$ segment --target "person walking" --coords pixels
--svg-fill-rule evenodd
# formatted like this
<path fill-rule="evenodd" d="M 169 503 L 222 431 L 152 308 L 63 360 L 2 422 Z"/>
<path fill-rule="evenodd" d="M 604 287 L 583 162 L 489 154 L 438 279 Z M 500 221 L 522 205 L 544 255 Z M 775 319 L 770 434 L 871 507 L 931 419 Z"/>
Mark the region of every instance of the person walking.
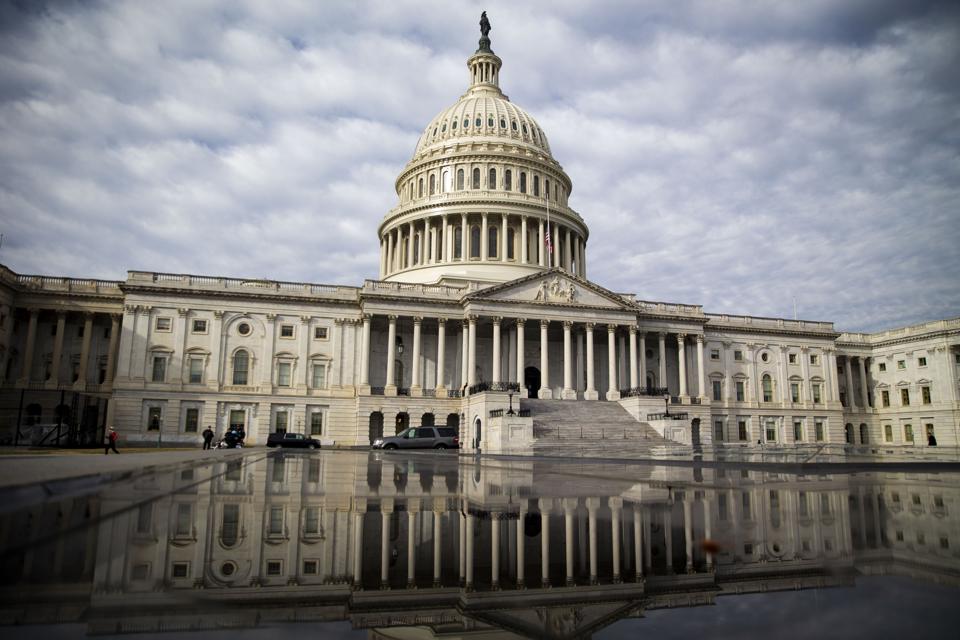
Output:
<path fill-rule="evenodd" d="M 214 437 L 214 433 L 209 425 L 208 425 L 202 434 L 203 438 L 203 450 L 212 449 L 212 441 Z"/>
<path fill-rule="evenodd" d="M 115 453 L 120 454 L 116 447 L 116 443 L 119 437 L 113 426 L 111 426 L 107 435 L 107 441 L 105 444 L 105 455 L 108 455 L 111 449 Z"/>

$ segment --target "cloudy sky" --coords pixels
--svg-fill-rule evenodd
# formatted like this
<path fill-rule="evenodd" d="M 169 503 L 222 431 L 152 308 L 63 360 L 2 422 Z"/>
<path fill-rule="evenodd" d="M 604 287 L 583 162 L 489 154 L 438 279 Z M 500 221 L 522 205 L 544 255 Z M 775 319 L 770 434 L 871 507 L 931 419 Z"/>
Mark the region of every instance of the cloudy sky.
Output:
<path fill-rule="evenodd" d="M 707 311 L 792 317 L 794 297 L 800 318 L 833 320 L 841 330 L 872 330 L 960 314 L 960 3 L 870 0 L 631 2 L 556 0 L 540 2 L 296 1 L 22 2 L 0 3 L 0 261 L 18 272 L 122 279 L 130 269 L 352 284 L 378 276 L 377 222 L 396 202 L 393 183 L 430 118 L 457 99 L 469 83 L 465 60 L 477 46 L 479 10 L 489 11 L 494 49 L 505 61 L 500 80 L 504 91 L 538 120 L 574 184 L 571 204 L 589 223 L 588 275 L 599 284 L 648 299 L 702 304 Z"/>

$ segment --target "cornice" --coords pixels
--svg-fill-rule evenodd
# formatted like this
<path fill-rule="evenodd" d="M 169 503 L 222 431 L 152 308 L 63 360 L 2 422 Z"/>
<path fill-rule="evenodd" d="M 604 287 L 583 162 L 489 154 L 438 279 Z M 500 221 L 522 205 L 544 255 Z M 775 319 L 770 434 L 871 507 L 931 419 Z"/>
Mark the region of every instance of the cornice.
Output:
<path fill-rule="evenodd" d="M 294 304 L 330 304 L 344 306 L 356 306 L 359 301 L 359 290 L 355 299 L 331 298 L 320 296 L 293 296 L 282 293 L 266 294 L 251 290 L 247 291 L 235 291 L 213 290 L 208 289 L 198 290 L 159 286 L 143 286 L 127 283 L 122 283 L 120 288 L 125 294 L 134 293 L 152 295 L 165 295 L 195 298 L 210 298 L 240 300 L 250 300 L 279 301 Z"/>

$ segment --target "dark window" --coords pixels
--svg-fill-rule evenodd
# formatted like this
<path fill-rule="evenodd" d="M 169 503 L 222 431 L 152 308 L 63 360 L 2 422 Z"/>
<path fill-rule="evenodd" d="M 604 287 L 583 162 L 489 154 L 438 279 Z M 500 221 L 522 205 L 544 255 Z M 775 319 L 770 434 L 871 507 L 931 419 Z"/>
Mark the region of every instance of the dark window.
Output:
<path fill-rule="evenodd" d="M 435 438 L 435 433 L 433 428 L 426 428 L 423 427 L 416 429 L 416 438 Z"/>
<path fill-rule="evenodd" d="M 446 427 L 442 427 L 437 429 L 438 433 L 440 437 L 456 437 L 456 429 Z"/>
<path fill-rule="evenodd" d="M 480 189 L 480 179 L 481 173 L 479 168 L 474 168 L 472 174 L 472 189 Z"/>
<path fill-rule="evenodd" d="M 520 185 L 519 189 L 521 193 L 527 193 L 527 176 L 525 172 L 520 172 Z"/>
<path fill-rule="evenodd" d="M 504 190 L 508 191 L 512 191 L 512 170 L 506 169 L 504 175 Z"/>

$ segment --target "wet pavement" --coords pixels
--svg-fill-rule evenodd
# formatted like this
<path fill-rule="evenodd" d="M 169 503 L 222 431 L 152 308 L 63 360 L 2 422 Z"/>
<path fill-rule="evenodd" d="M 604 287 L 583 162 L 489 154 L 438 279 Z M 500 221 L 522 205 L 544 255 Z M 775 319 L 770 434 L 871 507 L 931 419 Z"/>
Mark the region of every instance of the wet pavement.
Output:
<path fill-rule="evenodd" d="M 137 633 L 144 637 L 336 637 L 419 638 L 475 636 L 529 638 L 724 637 L 955 637 L 960 620 L 960 472 L 957 465 L 907 457 L 883 459 L 869 451 L 745 452 L 736 455 L 695 452 L 661 461 L 581 457 L 459 456 L 452 452 L 274 451 L 253 449 L 222 455 L 194 452 L 163 454 L 95 473 L 97 461 L 75 460 L 71 479 L 68 462 L 42 482 L 8 482 L 17 472 L 3 459 L 4 488 L 0 488 L 0 625 L 4 637 L 73 637 Z"/>

